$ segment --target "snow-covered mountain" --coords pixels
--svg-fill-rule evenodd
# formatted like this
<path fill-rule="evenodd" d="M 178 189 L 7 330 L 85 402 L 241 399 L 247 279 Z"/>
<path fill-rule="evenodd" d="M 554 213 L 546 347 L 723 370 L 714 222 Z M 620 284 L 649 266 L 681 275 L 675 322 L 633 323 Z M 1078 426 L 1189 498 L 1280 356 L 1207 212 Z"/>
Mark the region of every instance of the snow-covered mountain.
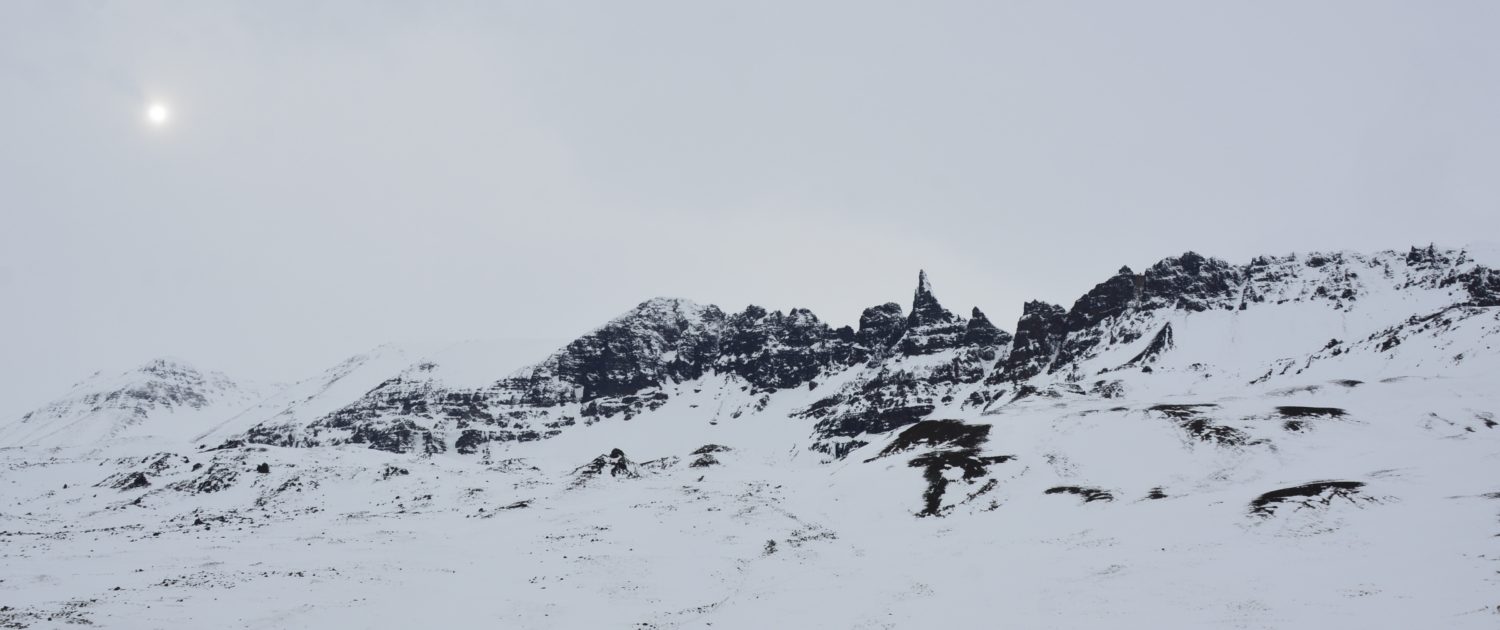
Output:
<path fill-rule="evenodd" d="M 77 384 L 63 397 L 12 422 L 0 425 L 0 446 L 59 447 L 88 447 L 143 442 L 176 447 L 195 439 L 205 428 L 259 400 L 272 387 L 236 382 L 222 373 L 202 371 L 180 360 L 160 358 L 119 374 L 97 373 Z"/>
<path fill-rule="evenodd" d="M 805 309 L 726 311 L 680 299 L 650 299 L 526 368 L 484 344 L 462 344 L 422 357 L 383 348 L 271 393 L 169 362 L 83 383 L 62 399 L 0 429 L 7 483 L 0 486 L 0 551 L 18 579 L 0 582 L 0 626 L 89 621 L 158 627 L 182 621 L 255 627 L 398 626 L 410 623 L 536 627 L 923 627 L 942 622 L 1030 627 L 1330 627 L 1493 627 L 1500 622 L 1500 480 L 1500 276 L 1467 251 L 1424 247 L 1403 252 L 1295 254 L 1235 264 L 1187 252 L 1137 273 L 1123 268 L 1065 307 L 1032 301 L 1009 332 L 973 307 L 965 318 L 946 308 L 921 273 L 909 309 L 891 302 L 866 308 L 855 326 L 834 327 Z"/>

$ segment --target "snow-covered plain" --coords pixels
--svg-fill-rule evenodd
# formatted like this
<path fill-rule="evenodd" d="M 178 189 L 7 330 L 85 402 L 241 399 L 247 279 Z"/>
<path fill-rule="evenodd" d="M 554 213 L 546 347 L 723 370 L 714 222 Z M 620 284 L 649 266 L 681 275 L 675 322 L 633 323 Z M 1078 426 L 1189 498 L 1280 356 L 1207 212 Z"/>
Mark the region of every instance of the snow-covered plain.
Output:
<path fill-rule="evenodd" d="M 409 366 L 433 363 L 384 348 L 186 431 L 174 419 L 158 438 L 60 440 L 21 422 L 0 453 L 0 627 L 157 627 L 876 628 L 980 627 L 1495 628 L 1500 620 L 1500 307 L 1447 309 L 1447 290 L 1366 284 L 1355 308 L 1276 299 L 1246 310 L 1162 310 L 1129 314 L 1104 324 L 1124 341 L 1081 359 L 1074 370 L 1031 379 L 1032 393 L 975 406 L 965 393 L 993 387 L 980 382 L 960 386 L 922 423 L 871 436 L 841 460 L 817 450 L 805 409 L 835 392 L 857 390 L 877 370 L 938 370 L 947 355 L 895 357 L 826 374 L 810 385 L 763 395 L 733 375 L 715 373 L 668 385 L 660 408 L 571 426 L 549 439 L 491 444 L 479 453 L 390 453 L 351 444 L 290 448 L 232 441 L 255 422 L 310 422 Z M 1143 351 L 1156 331 L 1168 323 L 1174 343 L 1145 370 L 1113 370 Z M 935 469 L 922 463 L 937 453 L 960 463 Z M 150 417 L 115 431 L 148 431 Z"/>

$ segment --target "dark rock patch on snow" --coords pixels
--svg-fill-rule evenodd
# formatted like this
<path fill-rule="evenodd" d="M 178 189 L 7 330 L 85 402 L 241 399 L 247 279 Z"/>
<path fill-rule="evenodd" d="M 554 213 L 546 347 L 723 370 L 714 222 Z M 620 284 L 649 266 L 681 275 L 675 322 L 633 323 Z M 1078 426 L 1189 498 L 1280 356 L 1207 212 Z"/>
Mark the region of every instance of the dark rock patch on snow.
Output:
<path fill-rule="evenodd" d="M 1295 510 L 1325 508 L 1331 505 L 1337 500 L 1346 500 L 1352 504 L 1374 500 L 1362 495 L 1361 489 L 1366 484 L 1356 481 L 1318 481 L 1301 485 L 1270 491 L 1259 496 L 1250 502 L 1250 514 L 1262 517 L 1271 517 L 1284 506 L 1292 506 Z"/>
<path fill-rule="evenodd" d="M 1285 418 L 1340 418 L 1346 416 L 1347 412 L 1343 409 L 1327 407 L 1287 406 L 1276 407 L 1279 416 Z"/>
<path fill-rule="evenodd" d="M 942 500 L 950 481 L 945 474 L 950 469 L 959 470 L 963 480 L 970 482 L 985 475 L 990 465 L 1007 462 L 1015 458 L 1011 455 L 989 456 L 980 456 L 976 448 L 963 450 L 942 450 L 920 455 L 912 460 L 909 465 L 924 469 L 924 478 L 929 485 L 924 494 L 924 508 L 918 516 L 941 516 L 943 512 Z M 993 480 L 979 492 L 969 495 L 970 499 L 994 487 Z"/>
<path fill-rule="evenodd" d="M 587 464 L 576 469 L 571 473 L 575 479 L 574 486 L 581 485 L 591 480 L 605 476 L 630 479 L 641 477 L 640 466 L 628 458 L 621 449 L 616 448 L 607 454 L 599 456 Z"/>
<path fill-rule="evenodd" d="M 137 472 L 124 472 L 115 474 L 96 484 L 95 487 L 106 487 L 122 491 L 126 491 L 150 486 L 151 484 L 147 475 L 143 472 L 135 471 Z"/>
<path fill-rule="evenodd" d="M 893 441 L 867 462 L 922 446 L 935 447 L 950 447 L 962 450 L 976 449 L 985 442 L 991 429 L 991 425 L 970 425 L 958 420 L 922 420 L 906 428 Z"/>
<path fill-rule="evenodd" d="M 1086 503 L 1099 501 L 1110 502 L 1114 501 L 1114 495 L 1109 491 L 1096 487 L 1074 486 L 1059 486 L 1047 489 L 1044 494 L 1070 494 L 1078 496 Z"/>
<path fill-rule="evenodd" d="M 1258 443 L 1242 430 L 1215 423 L 1205 411 L 1218 407 L 1214 404 L 1159 404 L 1149 408 L 1149 411 L 1160 413 L 1172 420 L 1192 438 L 1201 441 L 1229 447 L 1248 445 Z"/>

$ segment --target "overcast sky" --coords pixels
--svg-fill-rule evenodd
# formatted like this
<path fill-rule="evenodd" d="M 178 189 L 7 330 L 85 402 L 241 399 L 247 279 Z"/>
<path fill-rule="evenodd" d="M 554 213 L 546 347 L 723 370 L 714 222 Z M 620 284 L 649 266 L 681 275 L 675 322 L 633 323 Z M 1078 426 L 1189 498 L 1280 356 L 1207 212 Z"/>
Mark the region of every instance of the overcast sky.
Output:
<path fill-rule="evenodd" d="M 1430 242 L 1458 246 L 1500 236 L 1500 2 L 828 2 L 74 2 L 12 0 L 0 7 L 0 414 L 11 415 L 46 401 L 98 368 L 119 369 L 165 354 L 250 379 L 297 379 L 385 341 L 433 343 L 471 338 L 569 339 L 652 295 L 682 296 L 725 306 L 809 307 L 834 324 L 854 323 L 864 305 L 909 300 L 919 267 L 928 269 L 939 297 L 954 311 L 978 305 L 1009 329 L 1026 298 L 1068 303 L 1126 263 L 1137 268 L 1188 249 L 1242 263 L 1257 254 L 1326 249 L 1377 250 Z M 144 109 L 154 100 L 172 107 L 170 125 L 147 126 Z"/>

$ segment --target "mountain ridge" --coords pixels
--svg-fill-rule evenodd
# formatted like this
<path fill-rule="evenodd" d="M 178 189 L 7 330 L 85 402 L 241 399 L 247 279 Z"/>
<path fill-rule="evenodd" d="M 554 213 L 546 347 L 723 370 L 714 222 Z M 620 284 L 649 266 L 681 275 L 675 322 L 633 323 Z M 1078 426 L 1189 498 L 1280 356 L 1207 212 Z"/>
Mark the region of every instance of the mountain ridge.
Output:
<path fill-rule="evenodd" d="M 432 359 L 417 360 L 388 376 L 339 404 L 321 400 L 324 411 L 308 418 L 277 411 L 228 438 L 284 446 L 353 443 L 383 450 L 474 453 L 491 442 L 531 441 L 555 436 L 569 427 L 619 416 L 629 418 L 658 408 L 670 394 L 664 390 L 712 374 L 728 374 L 762 397 L 797 387 L 814 387 L 837 372 L 862 371 L 858 392 L 833 392 L 797 414 L 815 422 L 815 450 L 841 457 L 865 434 L 882 433 L 925 417 L 953 398 L 984 408 L 1051 380 L 1079 381 L 1121 370 L 1151 370 L 1183 335 L 1168 319 L 1218 311 L 1240 312 L 1287 304 L 1320 304 L 1324 311 L 1345 313 L 1343 329 L 1364 299 L 1394 299 L 1406 311 L 1378 324 L 1359 324 L 1385 336 L 1374 346 L 1390 352 L 1410 327 L 1405 320 L 1500 304 L 1500 276 L 1463 251 L 1427 246 L 1373 253 L 1325 252 L 1256 257 L 1242 266 L 1190 252 L 1160 260 L 1139 274 L 1126 267 L 1082 294 L 1069 308 L 1028 301 L 1013 333 L 991 323 L 977 306 L 963 319 L 941 304 L 925 271 L 919 271 L 909 313 L 894 302 L 865 308 L 856 327 L 831 327 L 806 308 L 770 311 L 752 304 L 737 314 L 682 298 L 652 297 L 532 364 L 478 385 L 450 385 Z M 1321 344 L 1280 360 L 1324 361 L 1343 354 Z M 1114 365 L 1097 364 L 1126 346 L 1131 351 Z M 1262 360 L 1264 370 L 1245 382 L 1276 372 L 1278 366 Z M 1100 379 L 1093 388 L 1102 390 L 1124 386 Z"/>
<path fill-rule="evenodd" d="M 889 302 L 863 309 L 858 326 L 833 326 L 806 309 L 729 311 L 680 299 L 651 299 L 526 366 L 486 345 L 464 342 L 427 355 L 380 348 L 244 405 L 214 406 L 232 390 L 206 371 L 175 363 L 89 380 L 25 428 L 57 435 L 100 419 L 90 411 L 113 394 L 124 401 L 125 433 L 78 432 L 74 445 L 0 444 L 0 558 L 10 571 L 0 625 L 98 622 L 225 625 L 388 626 L 392 619 L 470 626 L 506 619 L 521 627 L 762 627 L 788 624 L 824 627 L 923 627 L 936 618 L 993 626 L 997 612 L 1020 627 L 1103 627 L 1127 621 L 1157 627 L 1493 626 L 1499 489 L 1490 473 L 1500 455 L 1500 307 L 1488 305 L 1493 274 L 1458 251 L 1426 247 L 1400 252 L 1262 257 L 1240 266 L 1186 253 L 1137 272 L 1123 268 L 1065 307 L 1029 301 L 1012 334 L 971 308 L 966 319 L 944 305 L 922 272 L 909 309 Z"/>

